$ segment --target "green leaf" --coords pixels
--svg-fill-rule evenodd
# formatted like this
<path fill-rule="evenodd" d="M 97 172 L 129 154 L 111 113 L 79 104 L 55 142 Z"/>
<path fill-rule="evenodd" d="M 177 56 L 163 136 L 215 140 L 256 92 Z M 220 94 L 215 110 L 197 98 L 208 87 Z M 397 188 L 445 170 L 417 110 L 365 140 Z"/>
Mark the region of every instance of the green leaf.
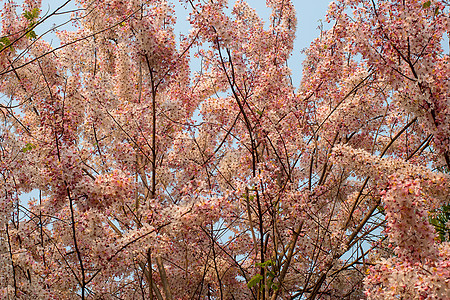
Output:
<path fill-rule="evenodd" d="M 429 8 L 431 5 L 431 1 L 426 1 L 428 2 L 423 3 L 423 8 Z"/>
<path fill-rule="evenodd" d="M 30 39 L 34 39 L 37 38 L 37 35 L 34 30 L 30 30 L 32 31 L 27 32 L 26 37 Z"/>
<path fill-rule="evenodd" d="M 31 143 L 28 143 L 24 146 L 26 147 L 24 147 L 20 150 L 25 153 L 26 152 L 35 148 L 37 147 Z"/>
<path fill-rule="evenodd" d="M 279 284 L 277 283 L 272 283 L 272 284 L 271 288 L 275 291 L 277 291 L 279 288 Z"/>
<path fill-rule="evenodd" d="M 31 20 L 32 19 L 32 15 L 31 12 L 27 11 L 23 13 L 24 17 L 28 20 Z"/>
<path fill-rule="evenodd" d="M 38 8 L 34 8 L 30 11 L 27 11 L 23 13 L 24 17 L 28 20 L 30 21 L 28 28 L 29 31 L 26 33 L 26 37 L 30 39 L 33 39 L 37 38 L 37 35 L 33 29 L 32 31 L 33 28 L 36 24 L 36 20 L 38 17 L 40 12 Z"/>
<path fill-rule="evenodd" d="M 0 39 L 0 50 L 2 50 L 4 48 L 9 46 L 10 45 L 10 41 L 8 37 L 3 37 L 1 38 Z"/>
<path fill-rule="evenodd" d="M 23 13 L 24 17 L 28 20 L 31 21 L 33 21 L 38 18 L 40 12 L 38 8 L 34 8 L 30 11 L 27 11 Z"/>
<path fill-rule="evenodd" d="M 247 284 L 248 288 L 251 288 L 260 283 L 263 278 L 264 277 L 260 274 L 258 274 L 251 278 L 251 279 Z"/>
<path fill-rule="evenodd" d="M 443 242 L 447 241 L 450 235 L 450 231 L 446 226 L 447 222 L 449 222 L 450 218 L 450 204 L 446 204 L 448 205 L 444 205 L 440 208 L 433 211 L 429 218 L 429 223 L 434 226 L 435 230 L 438 235 L 440 240 Z"/>
<path fill-rule="evenodd" d="M 38 17 L 40 12 L 38 8 L 33 8 L 32 13 L 33 17 L 36 18 Z"/>
<path fill-rule="evenodd" d="M 273 264 L 274 263 L 270 260 L 268 260 L 263 263 L 256 263 L 256 265 L 260 267 L 264 267 L 264 268 L 268 266 Z"/>

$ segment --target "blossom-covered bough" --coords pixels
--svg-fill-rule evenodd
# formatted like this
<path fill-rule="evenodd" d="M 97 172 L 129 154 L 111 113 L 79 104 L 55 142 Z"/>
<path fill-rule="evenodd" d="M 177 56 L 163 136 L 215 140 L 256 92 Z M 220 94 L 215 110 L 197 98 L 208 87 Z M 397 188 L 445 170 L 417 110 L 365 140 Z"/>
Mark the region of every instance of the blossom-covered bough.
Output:
<path fill-rule="evenodd" d="M 450 293 L 450 263 L 449 224 L 445 216 L 449 203 L 450 136 L 449 55 L 442 48 L 443 37 L 449 34 L 449 3 L 445 1 L 381 1 L 343 0 L 331 2 L 327 17 L 331 29 L 322 32 L 307 50 L 300 87 L 293 87 L 286 62 L 292 53 L 297 19 L 292 1 L 266 0 L 273 13 L 267 26 L 244 1 L 181 1 L 189 13 L 191 32 L 186 36 L 176 37 L 173 28 L 176 20 L 172 3 L 160 0 L 77 0 L 73 17 L 74 31 L 57 31 L 62 46 L 53 47 L 34 31 L 52 12 L 41 15 L 40 1 L 27 0 L 19 7 L 11 1 L 4 1 L 0 45 L 0 92 L 2 96 L 0 135 L 0 299 L 338 299 L 446 299 Z M 202 61 L 200 70 L 190 70 L 191 55 Z M 33 191 L 36 197 L 27 204 L 21 195 Z M 63 3 L 54 15 L 66 10 Z"/>

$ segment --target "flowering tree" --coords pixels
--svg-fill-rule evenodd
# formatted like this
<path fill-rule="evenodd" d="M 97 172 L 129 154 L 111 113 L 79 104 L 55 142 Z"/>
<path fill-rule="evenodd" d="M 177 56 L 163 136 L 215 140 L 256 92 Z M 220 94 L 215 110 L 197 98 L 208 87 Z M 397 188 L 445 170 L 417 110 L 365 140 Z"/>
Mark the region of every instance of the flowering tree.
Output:
<path fill-rule="evenodd" d="M 450 244 L 447 236 L 449 193 L 450 146 L 449 55 L 442 50 L 442 37 L 449 32 L 449 3 L 445 1 L 380 1 L 344 0 L 331 3 L 327 17 L 332 29 L 323 31 L 307 50 L 302 82 L 298 90 L 293 87 L 286 62 L 292 52 L 296 25 L 293 3 L 286 0 L 266 0 L 273 12 L 268 27 L 244 1 L 237 1 L 227 15 L 227 1 L 184 1 L 192 29 L 188 36 L 174 37 L 173 26 L 176 20 L 171 3 L 161 0 L 78 0 L 73 19 L 76 31 L 57 31 L 62 45 L 54 49 L 36 34 L 34 29 L 49 16 L 40 16 L 40 1 L 26 0 L 20 9 L 11 1 L 6 2 L 2 11 L 2 30 L 0 42 L 1 141 L 0 254 L 0 296 L 5 299 L 325 299 L 343 298 L 350 299 L 446 299 L 450 290 Z M 26 204 L 20 199 L 21 194 L 37 190 L 39 196 Z M 195 72 L 190 69 L 190 55 L 202 60 L 201 68 Z"/>

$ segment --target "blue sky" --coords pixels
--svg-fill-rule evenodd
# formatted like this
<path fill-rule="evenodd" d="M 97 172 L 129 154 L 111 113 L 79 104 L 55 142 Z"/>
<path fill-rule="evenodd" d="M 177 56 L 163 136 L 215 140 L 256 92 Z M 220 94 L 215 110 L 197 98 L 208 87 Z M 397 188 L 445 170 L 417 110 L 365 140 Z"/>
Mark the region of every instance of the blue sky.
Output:
<path fill-rule="evenodd" d="M 289 65 L 292 71 L 292 78 L 295 87 L 298 87 L 301 79 L 302 66 L 301 64 L 305 57 L 300 50 L 307 48 L 314 38 L 318 36 L 320 32 L 318 28 L 322 20 L 324 20 L 328 6 L 331 0 L 293 0 L 297 13 L 297 31 L 294 51 L 290 60 Z M 175 28 L 176 32 L 187 33 L 190 29 L 190 25 L 186 22 L 187 12 L 181 5 L 179 0 L 167 0 L 175 4 L 178 25 Z M 70 13 L 52 17 L 36 29 L 37 34 L 40 35 L 51 28 L 53 24 L 60 24 L 68 20 Z M 263 20 L 268 21 L 271 11 L 266 6 L 266 0 L 247 0 L 247 3 L 256 10 Z M 53 11 L 67 0 L 42 0 L 42 11 L 41 16 Z M 48 34 L 43 38 L 49 41 L 53 40 L 52 45 L 57 47 L 58 41 L 54 34 Z M 444 36 L 443 44 L 444 52 L 448 52 L 449 46 L 448 37 Z M 68 11 L 75 8 L 74 0 L 71 1 L 62 11 Z M 229 0 L 228 6 L 232 8 L 236 0 Z M 67 25 L 61 28 L 69 29 L 71 25 Z M 191 65 L 195 72 L 195 62 Z M 324 27 L 329 28 L 328 24 L 324 22 Z M 19 4 L 22 0 L 17 0 Z M 6 0 L 0 0 L 2 3 Z"/>
<path fill-rule="evenodd" d="M 319 35 L 319 30 L 320 20 L 324 19 L 330 0 L 317 0 L 313 1 L 305 0 L 294 0 L 293 2 L 297 12 L 297 32 L 294 51 L 289 63 L 292 70 L 292 77 L 295 87 L 298 87 L 301 76 L 301 63 L 305 56 L 301 54 L 301 50 L 309 46 L 312 40 Z M 188 33 L 190 28 L 188 23 L 186 22 L 187 12 L 181 5 L 178 0 L 173 0 L 176 6 L 177 24 L 175 31 L 183 33 Z M 258 12 L 264 21 L 268 21 L 272 10 L 267 8 L 265 0 L 248 0 L 247 3 Z M 49 29 L 55 24 L 60 24 L 68 19 L 69 14 L 63 14 L 49 19 L 48 21 L 37 28 L 36 32 L 40 35 Z M 48 12 L 52 12 L 67 0 L 42 0 L 42 11 L 41 16 Z M 53 39 L 52 46 L 57 46 L 58 42 L 55 36 L 51 34 L 48 34 L 43 38 L 49 41 Z M 75 8 L 73 1 L 64 7 L 63 11 L 67 11 Z M 229 8 L 233 7 L 235 0 L 229 0 Z M 69 29 L 69 24 L 62 28 Z"/>
<path fill-rule="evenodd" d="M 320 24 L 320 20 L 324 20 L 330 0 L 317 0 L 313 1 L 305 0 L 292 0 L 297 13 L 297 31 L 294 50 L 291 58 L 289 61 L 289 65 L 292 70 L 292 79 L 295 87 L 298 87 L 300 82 L 302 69 L 301 64 L 305 57 L 305 56 L 301 54 L 301 50 L 308 47 L 314 38 L 318 36 L 320 32 L 318 28 Z M 268 23 L 271 12 L 270 9 L 266 7 L 266 0 L 246 0 L 250 7 L 254 8 L 262 19 Z M 182 14 L 186 12 L 177 0 L 176 8 L 177 20 L 177 25 L 175 29 L 181 32 L 187 33 L 189 30 L 189 24 L 185 21 L 187 17 Z M 229 7 L 232 8 L 235 2 L 234 0 L 228 0 Z"/>

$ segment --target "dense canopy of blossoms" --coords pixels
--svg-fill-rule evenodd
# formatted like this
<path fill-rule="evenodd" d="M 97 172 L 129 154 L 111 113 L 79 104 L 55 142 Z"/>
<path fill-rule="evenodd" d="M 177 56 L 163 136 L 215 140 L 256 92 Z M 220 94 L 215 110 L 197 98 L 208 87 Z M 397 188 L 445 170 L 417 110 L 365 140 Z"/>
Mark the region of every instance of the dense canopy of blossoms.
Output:
<path fill-rule="evenodd" d="M 331 2 L 327 16 L 330 30 L 323 30 L 306 51 L 301 86 L 293 87 L 287 62 L 292 52 L 297 22 L 293 0 L 266 0 L 272 14 L 267 23 L 244 1 L 211 0 L 180 0 L 189 14 L 191 30 L 187 36 L 174 36 L 176 19 L 173 3 L 163 0 L 76 0 L 77 10 L 72 12 L 73 31 L 55 30 L 62 44 L 56 48 L 35 32 L 35 28 L 65 9 L 64 5 L 43 15 L 40 0 L 26 0 L 21 4 L 3 0 L 0 51 L 0 298 L 5 299 L 334 299 L 447 299 L 450 292 L 450 224 L 447 212 L 450 199 L 450 58 L 443 48 L 443 38 L 449 35 L 449 2 L 442 0 L 338 0 Z M 192 70 L 191 57 L 202 63 L 198 70 Z M 29 203 L 23 196 L 31 191 L 34 195 Z"/>

